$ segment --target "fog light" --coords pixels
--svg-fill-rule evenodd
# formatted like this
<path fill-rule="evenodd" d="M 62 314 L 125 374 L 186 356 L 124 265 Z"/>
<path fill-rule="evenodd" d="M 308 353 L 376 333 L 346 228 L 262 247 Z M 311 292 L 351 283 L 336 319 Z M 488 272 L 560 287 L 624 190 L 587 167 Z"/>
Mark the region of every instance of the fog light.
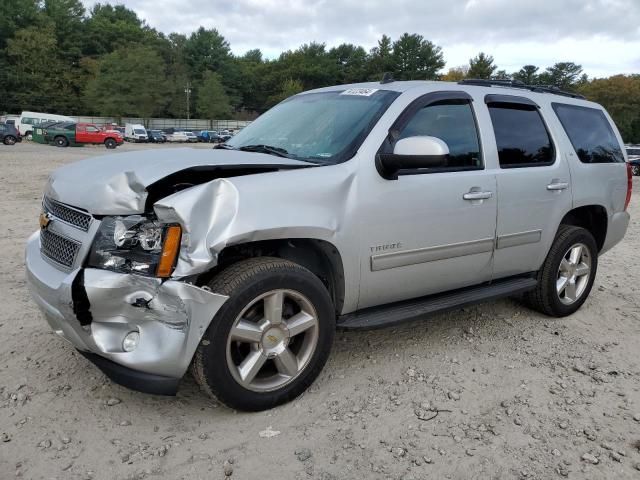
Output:
<path fill-rule="evenodd" d="M 128 333 L 125 337 L 123 341 L 122 347 L 125 352 L 131 352 L 137 348 L 140 337 L 140 332 L 134 331 Z"/>

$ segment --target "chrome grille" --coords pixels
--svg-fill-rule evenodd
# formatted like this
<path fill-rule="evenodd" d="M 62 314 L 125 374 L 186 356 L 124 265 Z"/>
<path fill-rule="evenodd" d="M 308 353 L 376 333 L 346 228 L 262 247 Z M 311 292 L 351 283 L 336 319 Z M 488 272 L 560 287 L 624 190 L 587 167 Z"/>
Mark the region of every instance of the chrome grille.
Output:
<path fill-rule="evenodd" d="M 41 251 L 42 254 L 56 263 L 70 269 L 73 265 L 80 246 L 80 244 L 50 231 L 45 229 L 40 231 Z"/>
<path fill-rule="evenodd" d="M 44 211 L 56 217 L 60 220 L 84 231 L 88 231 L 92 218 L 89 214 L 70 207 L 51 199 L 44 197 L 43 204 Z"/>

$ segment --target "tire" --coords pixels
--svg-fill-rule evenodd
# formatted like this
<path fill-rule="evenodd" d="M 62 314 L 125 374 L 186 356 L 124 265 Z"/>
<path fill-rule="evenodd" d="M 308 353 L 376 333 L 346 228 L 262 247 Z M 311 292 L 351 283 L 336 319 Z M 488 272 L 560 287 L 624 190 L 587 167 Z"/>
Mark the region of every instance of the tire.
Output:
<path fill-rule="evenodd" d="M 13 135 L 9 135 L 5 137 L 3 143 L 6 145 L 15 145 L 15 144 L 17 141 L 16 137 L 12 136 Z"/>
<path fill-rule="evenodd" d="M 32 131 L 29 131 L 25 133 L 24 137 L 27 141 L 31 141 L 33 137 L 32 135 Z"/>
<path fill-rule="evenodd" d="M 67 147 L 69 144 L 69 142 L 67 138 L 63 136 L 59 136 L 54 138 L 54 142 L 57 147 Z"/>
<path fill-rule="evenodd" d="M 635 176 L 640 176 L 640 165 L 634 165 L 636 164 L 632 165 L 632 174 Z"/>
<path fill-rule="evenodd" d="M 318 376 L 329 356 L 335 332 L 335 312 L 328 292 L 323 283 L 308 270 L 292 262 L 276 258 L 262 257 L 238 262 L 220 273 L 208 285 L 213 292 L 230 296 L 215 316 L 197 348 L 192 365 L 192 373 L 205 392 L 232 408 L 247 411 L 261 411 L 288 402 L 303 393 Z M 258 359 L 251 370 L 258 373 L 243 378 L 239 366 L 252 364 L 251 359 Z M 243 333 L 239 341 L 236 332 L 251 332 L 251 340 L 243 339 L 249 335 Z M 266 318 L 280 318 L 282 323 L 272 324 Z M 243 329 L 235 327 L 242 319 Z M 272 305 L 283 305 L 281 311 Z M 293 334 L 294 322 L 298 331 Z M 294 315 L 300 321 L 293 322 Z M 246 331 L 247 324 L 252 328 Z"/>
<path fill-rule="evenodd" d="M 525 294 L 525 302 L 532 308 L 547 315 L 555 317 L 562 317 L 570 315 L 577 311 L 586 300 L 591 290 L 597 272 L 598 250 L 595 239 L 589 231 L 583 228 L 569 225 L 561 225 L 545 261 L 537 275 L 538 283 L 536 289 Z M 580 254 L 575 253 L 580 246 Z M 585 266 L 589 268 L 585 274 Z"/>
<path fill-rule="evenodd" d="M 117 147 L 117 143 L 114 139 L 110 138 L 109 138 L 104 141 L 104 144 L 107 149 L 114 149 Z"/>

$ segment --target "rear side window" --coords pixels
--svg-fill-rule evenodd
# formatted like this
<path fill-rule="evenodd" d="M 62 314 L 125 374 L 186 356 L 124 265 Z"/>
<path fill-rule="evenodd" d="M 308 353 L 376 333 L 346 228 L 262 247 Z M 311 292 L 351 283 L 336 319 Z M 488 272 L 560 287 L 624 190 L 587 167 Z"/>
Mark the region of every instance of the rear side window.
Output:
<path fill-rule="evenodd" d="M 554 148 L 548 132 L 537 108 L 529 105 L 500 103 L 493 103 L 488 106 L 495 134 L 501 168 L 512 168 L 551 165 L 554 161 Z"/>
<path fill-rule="evenodd" d="M 598 109 L 565 104 L 553 103 L 552 106 L 571 142 L 580 160 L 584 163 L 606 163 L 625 162 L 622 150 L 610 124 L 603 112 Z"/>

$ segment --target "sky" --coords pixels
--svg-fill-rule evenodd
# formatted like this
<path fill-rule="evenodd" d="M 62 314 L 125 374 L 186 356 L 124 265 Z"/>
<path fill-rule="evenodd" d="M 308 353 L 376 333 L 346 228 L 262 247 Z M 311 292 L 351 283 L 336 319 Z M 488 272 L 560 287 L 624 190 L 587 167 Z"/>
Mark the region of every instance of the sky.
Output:
<path fill-rule="evenodd" d="M 283 51 L 314 41 L 326 44 L 329 48 L 345 42 L 363 46 L 368 51 L 384 33 L 395 39 L 405 32 L 420 34 L 443 48 L 447 69 L 467 64 L 470 58 L 483 51 L 493 56 L 497 65 L 508 72 L 518 71 L 524 64 L 533 64 L 544 68 L 557 62 L 570 61 L 580 64 L 590 77 L 602 77 L 620 73 L 640 73 L 640 0 L 318 0 L 108 0 L 101 3 L 123 4 L 132 9 L 150 26 L 166 33 L 175 32 L 189 34 L 200 26 L 217 29 L 229 42 L 233 53 L 240 54 L 258 47 L 267 58 L 275 58 Z M 84 0 L 85 6 L 90 7 L 97 1 Z"/>

